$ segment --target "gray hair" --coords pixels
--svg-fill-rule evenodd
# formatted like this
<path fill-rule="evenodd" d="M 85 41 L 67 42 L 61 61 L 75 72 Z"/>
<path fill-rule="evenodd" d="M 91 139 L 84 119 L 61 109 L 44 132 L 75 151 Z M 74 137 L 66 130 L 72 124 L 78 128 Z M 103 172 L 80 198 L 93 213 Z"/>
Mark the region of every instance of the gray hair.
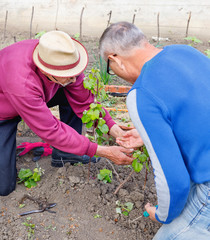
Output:
<path fill-rule="evenodd" d="M 135 48 L 141 48 L 146 41 L 147 41 L 145 36 L 142 31 L 133 24 L 126 22 L 120 22 L 112 24 L 103 32 L 103 33 L 99 41 L 99 43 L 100 55 L 106 60 L 108 55 L 111 54 L 124 55 L 128 54 L 129 51 Z"/>

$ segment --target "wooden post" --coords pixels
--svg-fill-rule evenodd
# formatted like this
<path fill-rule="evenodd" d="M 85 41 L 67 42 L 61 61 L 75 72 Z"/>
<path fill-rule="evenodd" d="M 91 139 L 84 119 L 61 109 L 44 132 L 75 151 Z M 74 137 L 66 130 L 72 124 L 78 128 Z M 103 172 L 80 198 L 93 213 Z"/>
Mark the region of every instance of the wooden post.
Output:
<path fill-rule="evenodd" d="M 109 10 L 111 11 L 107 14 L 109 17 L 107 25 L 107 27 L 109 27 L 111 19 L 112 14 L 112 10 Z"/>
<path fill-rule="evenodd" d="M 82 42 L 82 20 L 83 14 L 85 7 L 83 7 L 81 11 L 80 18 L 80 39 Z"/>
<path fill-rule="evenodd" d="M 4 38 L 3 38 L 5 41 L 6 33 L 6 28 L 8 15 L 8 10 L 6 10 L 5 22 L 4 29 Z"/>
<path fill-rule="evenodd" d="M 55 30 L 57 30 L 57 24 L 58 14 L 59 4 L 59 0 L 57 0 L 56 12 L 55 19 Z"/>
<path fill-rule="evenodd" d="M 134 24 L 136 15 L 135 12 L 133 16 L 132 24 Z"/>
<path fill-rule="evenodd" d="M 159 44 L 160 38 L 160 30 L 159 21 L 159 17 L 160 13 L 158 11 L 157 18 L 157 44 Z"/>
<path fill-rule="evenodd" d="M 32 6 L 31 20 L 30 23 L 30 37 L 29 37 L 31 40 L 32 36 L 32 24 L 34 12 L 34 6 Z"/>
<path fill-rule="evenodd" d="M 190 10 L 188 19 L 187 24 L 185 37 L 188 37 L 189 24 L 191 19 L 191 12 Z"/>

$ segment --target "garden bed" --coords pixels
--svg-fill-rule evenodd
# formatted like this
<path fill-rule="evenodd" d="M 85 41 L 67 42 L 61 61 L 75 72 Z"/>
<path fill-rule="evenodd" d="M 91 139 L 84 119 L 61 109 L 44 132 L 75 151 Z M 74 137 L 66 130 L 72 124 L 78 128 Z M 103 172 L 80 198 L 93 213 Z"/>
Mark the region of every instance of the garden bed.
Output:
<path fill-rule="evenodd" d="M 153 172 L 150 165 L 150 170 L 145 187 L 145 171 L 138 173 L 134 173 L 120 191 L 116 195 L 114 193 L 121 181 L 127 178 L 132 170 L 129 166 L 117 166 L 112 164 L 106 159 L 102 158 L 100 162 L 91 165 L 90 170 L 90 176 L 88 180 L 89 165 L 80 165 L 74 166 L 66 165 L 62 168 L 54 168 L 50 166 L 51 156 L 41 158 L 38 162 L 39 166 L 46 171 L 36 187 L 28 190 L 23 184 L 17 184 L 16 190 L 8 196 L 4 197 L 0 197 L 0 235 L 2 240 L 17 240 L 30 239 L 28 235 L 29 228 L 22 223 L 34 224 L 34 234 L 31 232 L 31 239 L 48 240 L 60 239 L 65 240 L 69 239 L 74 240 L 99 240 L 103 239 L 108 240 L 151 240 L 161 225 L 153 222 L 143 216 L 144 206 L 148 201 L 156 206 L 156 194 L 153 176 Z M 37 205 L 26 199 L 24 208 L 19 208 L 19 201 L 25 194 L 29 194 L 36 198 L 45 198 L 50 202 L 54 202 L 57 204 L 53 209 L 57 213 L 42 212 L 20 217 L 19 214 L 26 211 L 36 209 Z M 17 135 L 17 144 L 24 142 L 33 142 L 42 141 L 37 136 L 22 124 L 19 128 Z M 84 37 L 84 44 L 87 48 L 90 54 L 90 65 L 87 70 L 88 73 L 98 53 L 98 49 L 97 40 L 92 38 Z M 111 113 L 115 121 L 120 125 L 127 127 L 133 126 L 127 112 L 117 111 L 112 111 Z M 126 109 L 125 101 L 125 97 L 110 97 L 104 104 L 105 108 Z M 37 165 L 32 160 L 32 154 L 28 154 L 17 159 L 17 169 L 26 168 L 34 169 Z M 113 178 L 111 183 L 106 183 L 98 180 L 97 176 L 100 170 L 105 168 L 113 171 Z M 115 212 L 117 207 L 116 201 L 120 201 L 121 205 L 127 202 L 133 203 L 133 208 L 127 216 Z M 7 33 L 7 37 L 5 41 L 1 41 L 1 48 L 14 42 L 14 34 Z M 209 42 L 201 44 L 197 44 L 196 48 L 203 52 L 209 47 Z M 110 84 L 131 86 L 121 79 L 117 78 Z M 160 44 L 165 45 L 175 43 L 187 43 L 184 39 L 173 41 Z M 28 37 L 24 34 L 16 35 L 16 40 L 22 40 Z M 52 109 L 54 114 L 58 114 L 58 108 Z"/>

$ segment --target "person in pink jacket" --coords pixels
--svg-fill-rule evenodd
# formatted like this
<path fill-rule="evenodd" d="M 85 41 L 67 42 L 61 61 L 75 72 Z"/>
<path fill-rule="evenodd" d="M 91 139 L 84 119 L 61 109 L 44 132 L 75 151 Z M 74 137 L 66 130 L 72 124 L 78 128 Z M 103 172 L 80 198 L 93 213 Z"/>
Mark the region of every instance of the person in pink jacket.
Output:
<path fill-rule="evenodd" d="M 67 162 L 87 162 L 90 156 L 93 162 L 97 160 L 92 156 L 96 155 L 108 158 L 117 164 L 131 164 L 133 159 L 126 155 L 132 151 L 118 146 L 99 146 L 95 143 L 90 142 L 85 136 L 81 135 L 82 125 L 81 118 L 84 110 L 88 109 L 90 104 L 94 101 L 94 97 L 92 93 L 83 87 L 84 71 L 88 63 L 88 53 L 81 43 L 73 39 L 67 34 L 61 31 L 51 31 L 46 33 L 38 40 L 24 40 L 5 48 L 0 51 L 0 152 L 0 196 L 8 195 L 15 189 L 16 183 L 16 137 L 17 125 L 21 117 L 34 133 L 35 132 L 42 140 L 53 146 L 52 161 L 52 166 L 62 166 Z M 124 133 L 112 119 L 107 110 L 104 118 L 110 130 L 110 134 L 115 137 L 120 136 Z M 54 117 L 48 108 L 58 104 L 60 108 L 60 117 L 61 121 Z"/>

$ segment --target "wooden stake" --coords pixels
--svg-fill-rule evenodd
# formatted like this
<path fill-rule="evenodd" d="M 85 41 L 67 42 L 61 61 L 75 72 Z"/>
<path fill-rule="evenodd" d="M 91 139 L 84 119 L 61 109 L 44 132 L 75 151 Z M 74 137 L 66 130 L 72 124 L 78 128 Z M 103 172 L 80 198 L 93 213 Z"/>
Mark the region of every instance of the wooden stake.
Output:
<path fill-rule="evenodd" d="M 56 12 L 55 25 L 55 30 L 57 30 L 57 20 L 59 7 L 59 0 L 57 0 Z"/>
<path fill-rule="evenodd" d="M 6 33 L 6 28 L 8 15 L 8 10 L 6 10 L 5 22 L 4 29 L 4 39 L 5 41 Z"/>
<path fill-rule="evenodd" d="M 133 16 L 132 24 L 134 24 L 136 15 L 135 12 Z"/>
<path fill-rule="evenodd" d="M 158 11 L 157 18 L 157 44 L 159 44 L 160 36 L 160 32 L 159 19 L 159 15 L 160 15 Z"/>
<path fill-rule="evenodd" d="M 186 33 L 185 37 L 188 37 L 189 24 L 191 19 L 191 10 L 189 13 L 188 21 L 187 22 Z"/>
<path fill-rule="evenodd" d="M 31 20 L 30 23 L 30 37 L 29 37 L 31 40 L 32 36 L 32 24 L 34 12 L 34 6 L 32 6 Z"/>
<path fill-rule="evenodd" d="M 112 13 L 112 9 L 107 15 L 109 16 L 108 23 L 107 22 L 107 27 L 109 27 L 111 19 Z"/>
<path fill-rule="evenodd" d="M 81 11 L 80 20 L 80 39 L 82 42 L 82 20 L 83 14 L 85 7 L 83 7 Z"/>

